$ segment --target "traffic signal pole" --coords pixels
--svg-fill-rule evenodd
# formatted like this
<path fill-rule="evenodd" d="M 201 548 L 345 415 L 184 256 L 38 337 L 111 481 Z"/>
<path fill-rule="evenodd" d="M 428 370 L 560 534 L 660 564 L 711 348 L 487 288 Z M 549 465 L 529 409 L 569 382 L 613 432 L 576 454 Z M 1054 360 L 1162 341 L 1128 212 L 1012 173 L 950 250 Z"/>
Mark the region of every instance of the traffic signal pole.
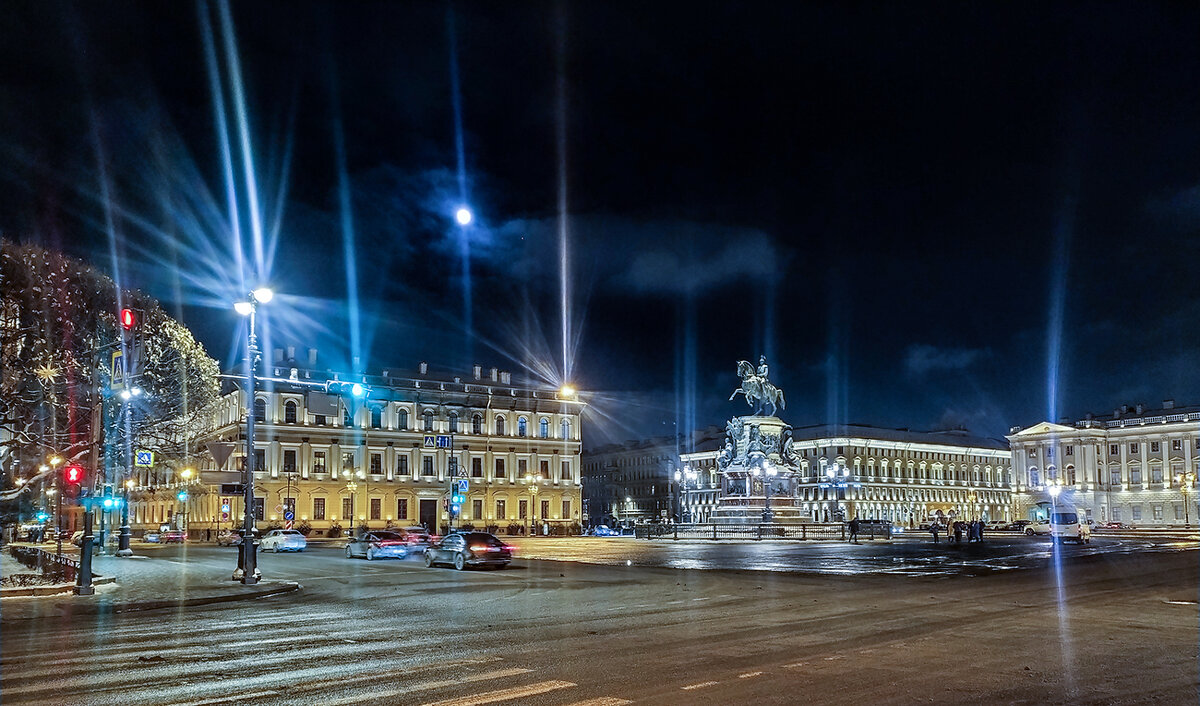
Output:
<path fill-rule="evenodd" d="M 257 585 L 258 579 L 255 550 L 256 544 L 254 539 L 255 519 L 254 475 L 255 467 L 255 370 L 257 354 L 257 345 L 255 329 L 255 303 L 252 298 L 249 322 L 247 369 L 246 403 L 247 411 L 244 486 L 244 533 L 240 547 L 240 577 L 235 576 L 245 585 Z"/>
<path fill-rule="evenodd" d="M 88 596 L 93 595 L 95 591 L 92 581 L 92 547 L 93 543 L 92 528 L 92 514 L 91 497 L 85 502 L 84 525 L 84 533 L 81 543 L 81 550 L 79 566 L 76 579 L 75 595 Z"/>

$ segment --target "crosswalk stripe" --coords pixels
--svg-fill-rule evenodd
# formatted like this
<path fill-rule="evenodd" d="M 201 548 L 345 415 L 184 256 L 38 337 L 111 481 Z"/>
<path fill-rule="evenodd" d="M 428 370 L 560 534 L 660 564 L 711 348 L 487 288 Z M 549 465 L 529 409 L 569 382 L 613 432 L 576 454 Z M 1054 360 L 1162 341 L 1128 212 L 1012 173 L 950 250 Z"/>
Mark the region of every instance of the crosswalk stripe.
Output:
<path fill-rule="evenodd" d="M 382 699 L 390 697 L 407 695 L 414 692 L 431 690 L 455 686 L 465 683 L 496 679 L 528 673 L 533 670 L 521 668 L 510 668 L 474 674 L 455 679 L 420 682 L 397 689 L 386 691 L 373 691 L 369 696 L 369 700 L 377 703 Z M 354 695 L 337 700 L 323 701 L 326 706 L 340 706 L 346 704 L 361 704 L 365 698 L 361 695 Z"/>
<path fill-rule="evenodd" d="M 516 687 L 457 698 L 453 698 L 425 704 L 424 706 L 479 706 L 500 701 L 518 699 L 545 693 L 559 689 L 575 687 L 575 683 L 564 681 L 547 681 L 520 687 Z"/>
<path fill-rule="evenodd" d="M 708 681 L 682 686 L 680 690 L 694 690 L 708 687 L 714 685 L 719 684 L 719 681 Z"/>
<path fill-rule="evenodd" d="M 632 703 L 632 701 L 615 697 L 601 697 L 567 704 L 567 706 L 622 706 L 626 704 Z"/>

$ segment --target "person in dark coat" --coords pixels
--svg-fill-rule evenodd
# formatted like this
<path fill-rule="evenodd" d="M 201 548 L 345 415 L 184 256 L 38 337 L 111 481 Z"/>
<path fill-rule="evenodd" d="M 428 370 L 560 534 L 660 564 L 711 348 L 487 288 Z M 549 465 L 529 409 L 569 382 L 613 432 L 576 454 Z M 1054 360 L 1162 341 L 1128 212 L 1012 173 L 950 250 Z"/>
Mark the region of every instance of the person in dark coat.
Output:
<path fill-rule="evenodd" d="M 858 532 L 860 528 L 860 522 L 856 515 L 848 524 L 849 530 L 849 540 L 853 543 L 858 543 Z"/>
<path fill-rule="evenodd" d="M 939 523 L 935 522 L 930 524 L 930 530 L 932 534 L 933 539 L 933 543 L 938 543 L 938 536 L 940 528 Z"/>
<path fill-rule="evenodd" d="M 962 542 L 963 528 L 963 522 L 954 522 L 954 540 L 956 544 L 960 544 Z"/>

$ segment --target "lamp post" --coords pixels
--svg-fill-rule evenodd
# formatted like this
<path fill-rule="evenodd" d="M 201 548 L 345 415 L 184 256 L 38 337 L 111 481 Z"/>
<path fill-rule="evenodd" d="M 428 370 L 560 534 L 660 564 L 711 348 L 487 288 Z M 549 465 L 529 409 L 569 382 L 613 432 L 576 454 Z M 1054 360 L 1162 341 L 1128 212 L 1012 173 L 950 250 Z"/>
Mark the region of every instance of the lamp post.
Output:
<path fill-rule="evenodd" d="M 247 417 L 246 422 L 246 450 L 243 480 L 244 486 L 244 536 L 239 554 L 240 563 L 233 578 L 246 585 L 257 584 L 260 577 L 256 564 L 254 533 L 255 529 L 254 467 L 255 461 L 255 370 L 258 360 L 257 338 L 255 329 L 257 305 L 268 303 L 273 297 L 273 290 L 263 287 L 249 293 L 248 301 L 237 302 L 234 306 L 237 313 L 249 317 L 247 345 L 246 388 Z"/>
<path fill-rule="evenodd" d="M 1053 527 L 1054 517 L 1057 513 L 1057 499 L 1062 489 L 1058 479 L 1054 479 L 1048 487 L 1048 491 L 1052 500 L 1051 516 L 1048 518 L 1051 523 L 1051 542 L 1053 545 L 1056 541 L 1053 532 Z"/>
<path fill-rule="evenodd" d="M 764 510 L 762 514 L 762 523 L 769 524 L 773 522 L 773 514 L 771 508 L 771 499 L 773 488 L 773 478 L 777 475 L 778 470 L 775 464 L 765 459 L 762 464 L 761 470 L 764 477 Z"/>
<path fill-rule="evenodd" d="M 683 477 L 683 472 L 678 469 L 674 471 L 674 505 L 672 519 L 677 523 L 682 521 L 681 496 L 681 484 Z"/>
<path fill-rule="evenodd" d="M 829 485 L 830 512 L 829 521 L 834 521 L 837 514 L 837 491 L 835 483 L 836 471 L 835 466 L 827 466 L 825 472 Z"/>
<path fill-rule="evenodd" d="M 531 498 L 530 502 L 532 507 L 530 513 L 531 522 L 530 527 L 530 536 L 536 532 L 537 509 L 537 496 L 539 489 L 539 485 L 542 480 L 540 472 L 536 474 L 527 473 L 525 477 L 525 481 L 529 487 Z"/>
<path fill-rule="evenodd" d="M 1196 474 L 1191 471 L 1186 473 L 1181 473 L 1176 475 L 1176 480 L 1180 483 L 1180 488 L 1183 498 L 1185 513 L 1185 528 L 1190 528 L 1190 519 L 1189 494 L 1191 486 L 1196 479 Z"/>
<path fill-rule="evenodd" d="M 350 536 L 356 536 L 355 529 L 356 525 L 354 524 L 356 520 L 355 511 L 355 495 L 358 485 L 354 480 L 349 480 L 346 485 L 346 489 L 349 495 L 350 503 L 349 524 L 350 522 L 349 530 Z"/>

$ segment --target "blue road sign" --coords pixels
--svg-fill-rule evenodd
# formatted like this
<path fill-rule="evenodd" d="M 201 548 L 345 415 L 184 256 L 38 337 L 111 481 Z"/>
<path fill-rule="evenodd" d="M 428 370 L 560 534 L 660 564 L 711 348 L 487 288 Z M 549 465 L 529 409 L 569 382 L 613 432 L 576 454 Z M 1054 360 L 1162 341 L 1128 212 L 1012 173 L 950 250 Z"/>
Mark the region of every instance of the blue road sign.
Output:
<path fill-rule="evenodd" d="M 228 503 L 221 505 L 221 511 L 224 513 L 228 513 L 230 510 L 230 505 Z"/>
<path fill-rule="evenodd" d="M 290 510 L 284 513 L 284 519 L 288 521 L 290 521 L 294 520 L 294 513 Z"/>
<path fill-rule="evenodd" d="M 153 466 L 154 456 L 154 452 L 147 450 L 135 450 L 135 466 L 140 467 L 149 467 Z"/>
<path fill-rule="evenodd" d="M 469 488 L 469 481 L 466 479 L 459 479 L 458 482 L 458 491 L 461 493 L 466 493 Z"/>
<path fill-rule="evenodd" d="M 435 448 L 435 437 L 431 435 L 425 435 L 424 438 L 424 448 Z"/>
<path fill-rule="evenodd" d="M 447 449 L 452 447 L 452 440 L 450 436 L 446 435 L 438 435 L 436 438 L 436 444 L 437 448 Z"/>

